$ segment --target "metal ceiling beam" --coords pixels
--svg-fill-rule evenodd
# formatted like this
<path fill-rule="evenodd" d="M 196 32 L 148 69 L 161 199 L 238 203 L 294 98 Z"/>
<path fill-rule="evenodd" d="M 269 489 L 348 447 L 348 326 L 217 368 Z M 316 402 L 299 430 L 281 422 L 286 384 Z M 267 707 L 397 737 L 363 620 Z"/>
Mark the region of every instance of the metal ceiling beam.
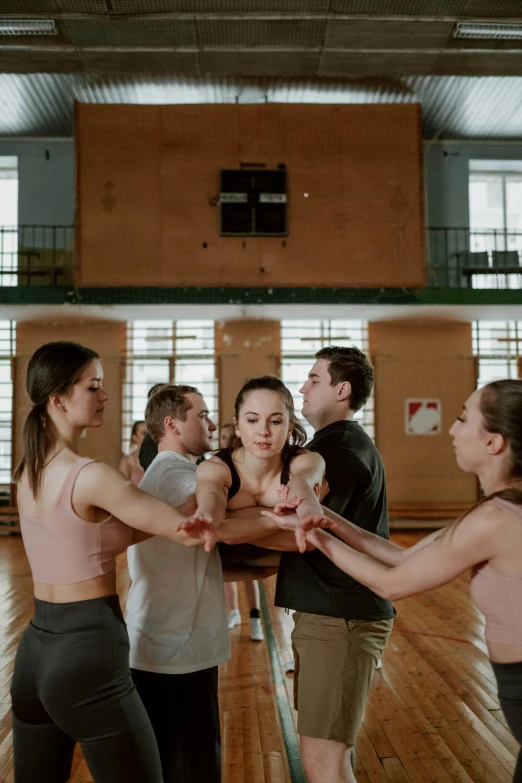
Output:
<path fill-rule="evenodd" d="M 266 12 L 262 13 L 250 12 L 224 12 L 220 13 L 212 12 L 132 13 L 94 13 L 90 14 L 62 12 L 58 13 L 0 13 L 0 19 L 46 19 L 51 18 L 58 21 L 63 20 L 107 21 L 134 20 L 154 20 L 163 21 L 168 20 L 195 21 L 335 21 L 401 22 L 408 23 L 438 23 L 442 22 L 453 23 L 465 20 L 486 22 L 490 17 L 456 16 L 443 15 L 439 16 L 368 14 L 324 13 Z M 511 22 L 520 20 L 520 15 L 516 17 L 494 17 L 495 23 Z"/>
<path fill-rule="evenodd" d="M 323 53 L 380 54 L 388 55 L 415 54 L 419 53 L 437 55 L 461 53 L 467 53 L 487 55 L 514 55 L 521 56 L 521 48 L 515 49 L 480 49 L 475 47 L 470 49 L 463 47 L 449 49 L 444 47 L 434 48 L 372 48 L 350 47 L 346 48 L 338 47 L 308 47 L 266 46 L 262 45 L 248 46 L 241 45 L 227 46 L 218 45 L 178 46 L 167 47 L 163 46 L 81 46 L 60 44 L 56 45 L 20 44 L 12 45 L 0 43 L 0 51 L 29 51 L 77 53 L 87 52 L 156 53 L 236 52 L 293 53 Z"/>

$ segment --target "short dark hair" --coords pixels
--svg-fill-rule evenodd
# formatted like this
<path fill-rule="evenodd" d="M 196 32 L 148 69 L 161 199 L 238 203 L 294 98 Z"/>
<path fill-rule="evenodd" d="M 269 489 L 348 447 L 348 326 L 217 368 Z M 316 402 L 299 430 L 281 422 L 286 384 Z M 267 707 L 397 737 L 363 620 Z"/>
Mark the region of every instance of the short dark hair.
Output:
<path fill-rule="evenodd" d="M 161 389 L 152 394 L 147 404 L 145 414 L 145 419 L 148 431 L 154 442 L 158 444 L 165 435 L 164 420 L 169 416 L 182 421 L 186 420 L 188 411 L 193 407 L 186 395 L 190 393 L 200 394 L 199 390 L 195 387 L 186 385 L 164 385 Z"/>
<path fill-rule="evenodd" d="M 349 400 L 350 409 L 356 412 L 365 405 L 372 392 L 374 380 L 373 368 L 367 356 L 357 347 L 327 346 L 318 351 L 315 355 L 315 359 L 325 359 L 328 363 L 328 370 L 331 380 L 331 386 L 344 382 L 350 382 L 352 391 Z"/>
<path fill-rule="evenodd" d="M 147 399 L 150 399 L 152 395 L 156 393 L 159 389 L 163 388 L 170 384 L 164 383 L 156 383 L 149 389 L 147 395 Z"/>

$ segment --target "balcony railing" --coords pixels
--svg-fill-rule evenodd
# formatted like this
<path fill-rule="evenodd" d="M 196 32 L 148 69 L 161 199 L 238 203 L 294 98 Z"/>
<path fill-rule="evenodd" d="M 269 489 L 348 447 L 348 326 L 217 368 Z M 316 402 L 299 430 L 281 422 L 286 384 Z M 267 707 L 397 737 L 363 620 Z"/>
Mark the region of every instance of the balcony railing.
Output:
<path fill-rule="evenodd" d="M 21 225 L 17 226 L 0 226 L 0 286 L 63 286 L 72 285 L 74 278 L 74 226 L 65 226 Z"/>
<path fill-rule="evenodd" d="M 427 287 L 497 289 L 522 288 L 522 231 L 497 229 L 488 229 L 478 230 L 467 228 L 445 228 L 428 228 L 427 233 L 427 270 L 426 283 Z"/>
<path fill-rule="evenodd" d="M 426 284 L 428 288 L 472 288 L 491 289 L 522 288 L 522 231 L 494 229 L 477 230 L 468 228 L 433 227 L 426 230 Z M 0 286 L 74 286 L 74 226 L 55 226 L 21 225 L 16 227 L 0 226 Z"/>

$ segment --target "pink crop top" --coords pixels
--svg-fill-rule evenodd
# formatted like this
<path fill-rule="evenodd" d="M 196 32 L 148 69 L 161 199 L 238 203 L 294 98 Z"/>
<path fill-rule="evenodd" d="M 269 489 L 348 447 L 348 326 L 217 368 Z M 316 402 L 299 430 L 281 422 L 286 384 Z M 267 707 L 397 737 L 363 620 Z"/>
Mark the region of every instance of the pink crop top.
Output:
<path fill-rule="evenodd" d="M 509 575 L 503 575 L 486 562 L 477 569 L 471 580 L 471 596 L 474 603 L 479 610 L 485 617 L 485 634 L 487 642 L 514 645 L 522 645 L 522 624 L 520 610 L 522 603 L 522 573 Z M 522 507 L 516 505 L 501 498 L 493 498 L 489 503 L 504 509 L 508 509 L 519 517 L 522 525 Z"/>
<path fill-rule="evenodd" d="M 76 514 L 72 506 L 72 494 L 76 480 L 82 468 L 94 460 L 83 458 L 72 467 L 67 476 L 53 508 L 43 517 L 34 517 L 20 513 L 21 530 L 34 581 L 59 585 L 79 583 L 115 570 L 115 557 L 124 551 L 132 542 L 132 528 L 111 515 L 100 523 L 95 523 L 84 520 Z"/>

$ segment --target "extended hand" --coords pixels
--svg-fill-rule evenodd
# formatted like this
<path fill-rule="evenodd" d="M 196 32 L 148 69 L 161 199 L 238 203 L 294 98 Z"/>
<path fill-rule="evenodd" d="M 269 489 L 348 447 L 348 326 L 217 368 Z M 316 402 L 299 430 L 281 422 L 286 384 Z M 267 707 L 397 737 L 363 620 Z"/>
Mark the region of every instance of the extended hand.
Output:
<path fill-rule="evenodd" d="M 292 530 L 295 532 L 296 540 L 300 553 L 306 552 L 306 535 L 316 529 L 334 528 L 336 523 L 324 516 L 312 516 L 301 519 L 295 514 L 288 514 L 284 515 L 278 514 L 274 511 L 261 511 L 261 515 L 265 516 L 276 522 L 281 529 L 288 530 Z"/>
<path fill-rule="evenodd" d="M 297 497 L 290 500 L 287 499 L 279 501 L 275 506 L 273 510 L 276 515 L 295 515 L 296 508 L 301 504 L 303 498 Z"/>
<path fill-rule="evenodd" d="M 182 523 L 178 527 L 178 532 L 182 531 L 192 538 L 197 539 L 201 539 L 204 543 L 204 550 L 209 553 L 216 543 L 217 538 L 216 529 L 209 515 L 196 512 Z"/>

